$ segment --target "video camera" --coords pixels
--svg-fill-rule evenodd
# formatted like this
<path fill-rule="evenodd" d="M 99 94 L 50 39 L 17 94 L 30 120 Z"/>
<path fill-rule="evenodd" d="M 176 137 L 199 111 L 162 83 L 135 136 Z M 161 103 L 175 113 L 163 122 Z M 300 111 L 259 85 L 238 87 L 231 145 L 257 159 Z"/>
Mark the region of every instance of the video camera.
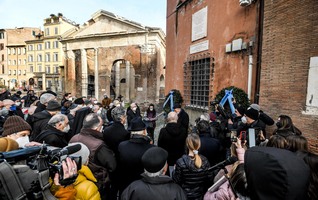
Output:
<path fill-rule="evenodd" d="M 81 157 L 68 156 L 69 154 L 73 154 L 81 149 L 80 143 L 75 145 L 63 148 L 53 149 L 44 145 L 25 148 L 8 152 L 1 152 L 0 155 L 0 200 L 4 195 L 4 199 L 18 199 L 16 198 L 11 198 L 13 194 L 16 197 L 27 197 L 24 199 L 51 199 L 51 193 L 47 192 L 49 184 L 49 176 L 53 179 L 56 173 L 59 173 L 59 182 L 63 187 L 74 183 L 78 175 L 76 174 L 70 177 L 64 177 L 63 167 L 62 163 L 67 156 L 76 161 L 78 171 L 81 167 Z M 14 187 L 14 190 L 6 190 L 4 189 L 9 187 Z M 2 177 L 8 177 L 5 179 Z M 9 178 L 14 177 L 16 178 Z"/>
<path fill-rule="evenodd" d="M 77 144 L 72 146 L 68 146 L 62 149 L 59 148 L 55 149 L 50 149 L 45 145 L 30 147 L 13 151 L 5 152 L 0 153 L 0 162 L 3 162 L 5 160 L 11 165 L 23 162 L 27 165 L 33 170 L 37 170 L 40 172 L 49 169 L 50 175 L 52 177 L 54 177 L 55 173 L 59 173 L 60 181 L 63 181 L 64 175 L 63 171 L 62 162 L 67 156 L 76 162 L 77 168 L 78 170 L 81 169 L 81 165 L 82 165 L 80 156 L 77 157 L 73 156 L 68 156 L 69 154 L 73 154 L 81 149 L 81 144 Z"/>

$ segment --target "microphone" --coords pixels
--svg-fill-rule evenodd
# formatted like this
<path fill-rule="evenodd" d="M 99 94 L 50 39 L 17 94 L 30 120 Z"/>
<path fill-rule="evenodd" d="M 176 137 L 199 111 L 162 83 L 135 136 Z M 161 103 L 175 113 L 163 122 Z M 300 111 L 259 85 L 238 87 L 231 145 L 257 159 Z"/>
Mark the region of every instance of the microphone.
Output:
<path fill-rule="evenodd" d="M 223 168 L 227 165 L 229 165 L 234 163 L 239 160 L 238 159 L 238 158 L 234 156 L 230 157 L 223 161 L 207 169 L 209 170 L 213 170 L 221 168 Z"/>
<path fill-rule="evenodd" d="M 76 144 L 74 145 L 65 147 L 59 151 L 56 155 L 57 156 L 62 157 L 60 156 L 68 155 L 72 154 L 80 150 L 81 150 L 81 146 L 80 144 Z"/>

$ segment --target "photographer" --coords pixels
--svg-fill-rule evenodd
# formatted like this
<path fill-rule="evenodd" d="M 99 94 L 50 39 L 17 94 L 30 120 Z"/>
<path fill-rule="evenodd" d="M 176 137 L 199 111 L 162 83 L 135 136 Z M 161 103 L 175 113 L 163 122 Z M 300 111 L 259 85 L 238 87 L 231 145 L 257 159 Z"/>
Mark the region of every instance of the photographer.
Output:
<path fill-rule="evenodd" d="M 69 199 L 75 199 L 75 196 L 77 192 L 73 184 L 67 185 L 61 185 L 60 180 L 60 176 L 57 172 L 54 177 L 53 185 L 51 186 L 50 190 L 53 195 L 57 198 L 61 200 L 62 199 L 66 200 Z M 63 180 L 64 180 L 78 176 L 77 175 L 77 166 L 75 161 L 68 157 L 67 157 L 65 161 L 62 161 L 63 175 L 64 173 Z"/>
<path fill-rule="evenodd" d="M 264 122 L 260 120 L 259 119 L 259 112 L 255 109 L 251 107 L 249 107 L 245 112 L 244 116 L 241 119 L 242 123 L 237 129 L 237 134 L 239 134 L 243 131 L 246 131 L 246 135 L 248 136 L 248 130 L 251 128 L 257 130 L 257 133 L 255 133 L 256 135 L 255 134 L 256 145 L 260 144 L 261 140 L 260 135 L 259 133 L 263 133 L 264 137 L 266 138 L 265 126 L 266 126 Z M 258 132 L 261 131 L 263 132 Z"/>

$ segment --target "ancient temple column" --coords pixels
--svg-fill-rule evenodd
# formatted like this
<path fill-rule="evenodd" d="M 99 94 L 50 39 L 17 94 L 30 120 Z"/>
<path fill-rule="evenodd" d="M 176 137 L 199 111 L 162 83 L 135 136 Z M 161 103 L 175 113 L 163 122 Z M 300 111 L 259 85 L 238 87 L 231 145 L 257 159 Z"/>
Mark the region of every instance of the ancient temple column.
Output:
<path fill-rule="evenodd" d="M 130 62 L 128 61 L 126 61 L 126 81 L 125 96 L 125 102 L 129 102 L 130 98 Z"/>
<path fill-rule="evenodd" d="M 94 64 L 94 69 L 95 83 L 94 81 L 95 89 L 94 87 L 95 91 L 95 97 L 98 101 L 99 97 L 99 79 L 98 64 L 98 48 L 93 49 L 95 50 L 95 55 L 94 60 L 95 66 Z"/>
<path fill-rule="evenodd" d="M 82 96 L 86 96 L 87 98 L 88 92 L 88 75 L 87 62 L 87 58 L 86 51 L 85 49 L 81 49 L 81 59 L 82 75 Z"/>
<path fill-rule="evenodd" d="M 43 73 L 42 74 L 42 90 L 44 90 L 45 92 L 46 88 L 46 76 L 45 72 Z"/>
<path fill-rule="evenodd" d="M 116 98 L 119 96 L 120 90 L 120 61 L 117 61 L 115 64 L 115 74 L 116 72 L 115 79 L 115 87 L 116 87 L 115 89 L 116 95 L 115 99 Z"/>
<path fill-rule="evenodd" d="M 66 55 L 67 55 L 65 66 L 66 68 L 66 72 L 64 77 L 65 89 L 64 87 L 65 92 L 70 92 L 73 94 L 71 95 L 76 95 L 76 81 L 75 62 L 75 55 L 73 51 L 72 50 L 68 50 Z M 60 74 L 62 73 L 61 71 Z"/>

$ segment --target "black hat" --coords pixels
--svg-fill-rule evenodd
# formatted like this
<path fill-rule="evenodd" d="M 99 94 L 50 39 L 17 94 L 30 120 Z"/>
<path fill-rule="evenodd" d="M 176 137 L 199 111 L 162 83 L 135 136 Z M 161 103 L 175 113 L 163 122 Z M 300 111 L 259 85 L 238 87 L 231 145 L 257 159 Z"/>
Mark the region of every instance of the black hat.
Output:
<path fill-rule="evenodd" d="M 251 107 L 247 108 L 247 110 L 245 111 L 245 115 L 250 118 L 254 120 L 258 120 L 259 116 L 259 112 L 255 109 L 254 109 Z"/>
<path fill-rule="evenodd" d="M 155 173 L 159 171 L 163 168 L 166 163 L 168 156 L 168 152 L 162 148 L 158 147 L 153 147 L 149 149 L 143 154 L 143 155 L 141 159 L 145 170 L 151 173 Z"/>
<path fill-rule="evenodd" d="M 55 100 L 50 100 L 48 103 L 48 107 L 47 105 L 46 110 L 51 111 L 57 111 L 61 109 L 61 104 Z"/>
<path fill-rule="evenodd" d="M 78 98 L 74 100 L 74 103 L 79 105 L 84 104 L 84 102 L 83 98 Z"/>
<path fill-rule="evenodd" d="M 235 105 L 236 110 L 243 116 L 245 112 L 245 109 L 242 107 L 238 105 Z"/>
<path fill-rule="evenodd" d="M 138 131 L 145 130 L 146 128 L 146 126 L 141 117 L 136 117 L 132 119 L 130 123 L 130 127 L 128 127 L 128 131 Z"/>
<path fill-rule="evenodd" d="M 181 104 L 179 103 L 175 103 L 173 107 L 173 109 L 180 108 L 181 108 Z"/>

